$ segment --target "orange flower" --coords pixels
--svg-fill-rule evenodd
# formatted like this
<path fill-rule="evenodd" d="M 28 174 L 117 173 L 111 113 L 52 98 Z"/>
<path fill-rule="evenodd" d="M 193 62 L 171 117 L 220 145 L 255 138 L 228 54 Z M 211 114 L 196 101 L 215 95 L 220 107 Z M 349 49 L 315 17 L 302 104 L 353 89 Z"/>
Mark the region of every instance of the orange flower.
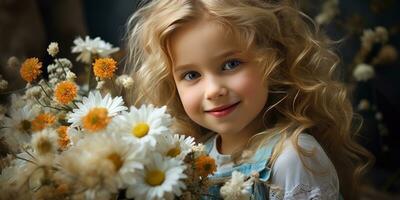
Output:
<path fill-rule="evenodd" d="M 44 114 L 39 114 L 32 122 L 32 131 L 35 132 L 40 131 L 51 125 L 55 122 L 56 118 L 55 116 L 49 113 L 42 113 Z"/>
<path fill-rule="evenodd" d="M 206 177 L 210 174 L 212 174 L 216 171 L 216 167 L 215 160 L 209 156 L 203 155 L 197 158 L 195 162 L 195 166 L 196 170 L 200 176 L 205 177 Z"/>
<path fill-rule="evenodd" d="M 64 104 L 64 105 L 70 103 L 77 95 L 77 87 L 74 82 L 68 81 L 63 81 L 59 83 L 56 86 L 54 94 L 56 99 L 59 103 Z"/>
<path fill-rule="evenodd" d="M 118 63 L 113 59 L 111 58 L 98 58 L 100 59 L 96 59 L 94 64 L 93 65 L 93 69 L 95 76 L 96 76 L 103 79 L 111 78 L 114 74 L 114 73 L 117 68 L 116 64 Z"/>
<path fill-rule="evenodd" d="M 58 137 L 59 135 L 58 143 L 60 147 L 60 149 L 65 150 L 68 146 L 68 145 L 70 142 L 69 138 L 67 134 L 67 131 L 68 127 L 66 126 L 61 126 L 57 129 Z"/>
<path fill-rule="evenodd" d="M 43 63 L 39 62 L 38 58 L 27 58 L 22 64 L 20 70 L 20 74 L 22 78 L 26 81 L 30 83 L 36 79 L 42 72 L 41 70 L 42 64 Z"/>
<path fill-rule="evenodd" d="M 85 129 L 91 132 L 96 132 L 103 129 L 107 126 L 110 121 L 110 117 L 108 116 L 108 112 L 106 108 L 94 108 L 90 110 L 87 115 L 82 118 L 83 126 Z"/>

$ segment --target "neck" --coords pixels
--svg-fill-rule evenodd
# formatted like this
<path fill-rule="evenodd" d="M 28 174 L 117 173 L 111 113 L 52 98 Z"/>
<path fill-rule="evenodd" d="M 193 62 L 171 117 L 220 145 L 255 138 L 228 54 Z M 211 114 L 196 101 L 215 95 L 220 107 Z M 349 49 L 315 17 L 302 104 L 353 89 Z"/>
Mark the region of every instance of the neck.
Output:
<path fill-rule="evenodd" d="M 248 142 L 251 137 L 262 130 L 264 127 L 262 121 L 258 120 L 254 120 L 253 122 L 248 124 L 244 129 L 239 132 L 235 133 L 218 133 L 219 137 L 217 139 L 217 148 L 220 153 L 230 155 L 239 150 L 243 148 Z"/>

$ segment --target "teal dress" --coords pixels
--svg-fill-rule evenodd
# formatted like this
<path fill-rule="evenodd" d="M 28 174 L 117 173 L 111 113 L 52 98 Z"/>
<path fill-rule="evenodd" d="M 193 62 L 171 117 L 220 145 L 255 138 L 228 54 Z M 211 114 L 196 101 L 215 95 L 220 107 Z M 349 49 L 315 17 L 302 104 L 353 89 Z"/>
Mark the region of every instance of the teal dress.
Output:
<path fill-rule="evenodd" d="M 208 178 L 215 184 L 209 187 L 208 194 L 201 197 L 202 200 L 219 200 L 223 198 L 220 195 L 220 189 L 226 181 L 230 180 L 232 172 L 237 171 L 248 177 L 252 176 L 253 174 L 258 173 L 259 180 L 254 182 L 249 192 L 251 195 L 250 200 L 264 200 L 272 198 L 273 199 L 283 199 L 283 194 L 278 194 L 273 191 L 270 191 L 268 184 L 271 177 L 271 172 L 272 168 L 268 167 L 268 163 L 272 155 L 274 148 L 278 142 L 281 136 L 276 135 L 254 153 L 248 162 L 237 165 L 235 165 L 231 168 L 222 172 L 218 172 L 218 171 Z M 213 147 L 214 140 L 215 135 L 205 143 L 205 150 L 209 155 Z M 342 195 L 339 194 L 339 200 L 343 200 Z"/>
<path fill-rule="evenodd" d="M 271 173 L 271 168 L 268 167 L 268 162 L 272 154 L 274 148 L 280 137 L 275 136 L 270 140 L 263 146 L 257 150 L 255 154 L 250 158 L 249 162 L 234 166 L 230 169 L 221 173 L 217 172 L 213 175 L 208 178 L 213 182 L 220 182 L 220 184 L 216 184 L 210 187 L 209 188 L 207 196 L 202 196 L 202 200 L 215 200 L 222 199 L 219 192 L 224 183 L 229 180 L 233 171 L 237 171 L 243 174 L 248 177 L 255 173 L 259 173 L 259 181 L 256 181 L 253 185 L 250 192 L 252 200 L 260 200 L 269 199 L 269 192 L 268 187 L 264 184 L 270 179 Z M 207 153 L 211 152 L 213 146 L 214 136 L 205 143 L 205 149 Z"/>

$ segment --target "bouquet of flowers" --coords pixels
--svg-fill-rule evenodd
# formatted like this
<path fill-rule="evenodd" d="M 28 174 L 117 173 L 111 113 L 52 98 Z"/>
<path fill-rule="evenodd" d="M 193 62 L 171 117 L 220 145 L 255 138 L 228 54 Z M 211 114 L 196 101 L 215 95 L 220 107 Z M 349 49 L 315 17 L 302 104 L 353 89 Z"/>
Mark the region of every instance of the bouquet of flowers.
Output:
<path fill-rule="evenodd" d="M 166 107 L 155 107 L 151 105 L 143 105 L 139 108 L 132 106 L 126 108 L 122 96 L 112 97 L 110 93 L 104 92 L 103 88 L 105 81 L 112 81 L 122 88 L 133 87 L 133 80 L 127 75 L 116 76 L 117 63 L 110 55 L 119 50 L 98 38 L 92 39 L 86 36 L 85 40 L 79 38 L 74 41 L 73 53 L 79 53 L 77 60 L 86 64 L 87 80 L 85 84 L 77 85 L 77 76 L 71 71 L 73 64 L 69 59 L 57 58 L 59 44 L 51 43 L 47 50 L 53 58 L 53 63 L 47 66 L 48 77 L 44 77 L 42 70 L 43 64 L 36 58 L 28 58 L 21 64 L 20 75 L 28 83 L 23 92 L 11 94 L 10 105 L 1 108 L 0 134 L 2 146 L 7 146 L 9 154 L 1 159 L 0 199 L 115 199 L 119 198 L 148 199 L 198 199 L 200 195 L 206 194 L 209 183 L 207 177 L 217 169 L 214 160 L 205 153 L 202 144 L 195 144 L 194 138 L 173 133 L 170 128 L 173 118 L 166 111 Z"/>

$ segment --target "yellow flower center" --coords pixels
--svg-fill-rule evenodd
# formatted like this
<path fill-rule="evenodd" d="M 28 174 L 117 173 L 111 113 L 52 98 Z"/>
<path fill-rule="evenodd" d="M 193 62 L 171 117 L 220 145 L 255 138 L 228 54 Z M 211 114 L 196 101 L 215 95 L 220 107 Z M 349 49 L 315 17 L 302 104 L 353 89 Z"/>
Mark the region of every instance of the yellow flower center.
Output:
<path fill-rule="evenodd" d="M 22 64 L 20 70 L 20 74 L 22 78 L 26 81 L 30 83 L 36 79 L 42 72 L 41 70 L 42 64 L 43 63 L 39 62 L 38 58 L 27 58 Z"/>
<path fill-rule="evenodd" d="M 159 170 L 151 170 L 146 173 L 146 182 L 151 186 L 156 186 L 160 185 L 164 182 L 165 178 L 165 173 Z"/>
<path fill-rule="evenodd" d="M 110 117 L 108 115 L 108 111 L 106 108 L 102 108 L 98 107 L 90 110 L 87 115 L 83 117 L 82 121 L 83 123 L 83 127 L 87 130 L 91 132 L 95 132 L 99 131 L 103 129 L 107 126 L 110 121 Z"/>
<path fill-rule="evenodd" d="M 116 64 L 118 63 L 113 59 L 111 58 L 98 58 L 100 59 L 96 59 L 94 64 L 93 65 L 93 69 L 95 76 L 96 76 L 103 79 L 112 78 L 112 77 L 114 73 L 117 68 Z"/>
<path fill-rule="evenodd" d="M 19 127 L 18 127 L 20 131 L 22 131 L 29 132 L 31 128 L 31 122 L 28 120 L 22 120 L 20 123 Z"/>
<path fill-rule="evenodd" d="M 175 147 L 171 149 L 167 152 L 167 156 L 171 157 L 175 157 L 179 155 L 181 153 L 181 149 L 179 147 Z"/>
<path fill-rule="evenodd" d="M 55 89 L 54 95 L 55 95 L 56 100 L 60 103 L 65 105 L 66 104 L 70 103 L 77 95 L 77 87 L 73 82 L 69 81 L 65 81 L 58 83 Z"/>
<path fill-rule="evenodd" d="M 111 153 L 107 158 L 108 159 L 112 162 L 114 166 L 116 171 L 117 171 L 122 167 L 123 163 L 123 161 L 119 154 L 115 153 Z"/>
<path fill-rule="evenodd" d="M 148 124 L 146 123 L 139 123 L 135 125 L 132 130 L 132 134 L 137 137 L 140 138 L 141 138 L 147 135 L 149 131 L 150 128 Z"/>

